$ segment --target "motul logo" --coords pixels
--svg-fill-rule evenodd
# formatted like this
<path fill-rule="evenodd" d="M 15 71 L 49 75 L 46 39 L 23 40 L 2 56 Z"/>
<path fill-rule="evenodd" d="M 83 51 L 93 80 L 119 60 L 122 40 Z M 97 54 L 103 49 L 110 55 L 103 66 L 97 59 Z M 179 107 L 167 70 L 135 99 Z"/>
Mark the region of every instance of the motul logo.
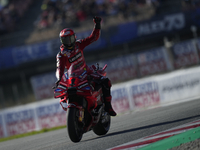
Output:
<path fill-rule="evenodd" d="M 185 25 L 185 23 L 184 14 L 180 13 L 179 14 L 175 14 L 166 16 L 163 20 L 158 20 L 147 23 L 141 24 L 138 26 L 138 34 L 139 36 L 153 34 L 153 33 L 157 33 L 167 31 L 171 31 L 175 29 L 177 30 L 178 29 L 182 29 Z"/>

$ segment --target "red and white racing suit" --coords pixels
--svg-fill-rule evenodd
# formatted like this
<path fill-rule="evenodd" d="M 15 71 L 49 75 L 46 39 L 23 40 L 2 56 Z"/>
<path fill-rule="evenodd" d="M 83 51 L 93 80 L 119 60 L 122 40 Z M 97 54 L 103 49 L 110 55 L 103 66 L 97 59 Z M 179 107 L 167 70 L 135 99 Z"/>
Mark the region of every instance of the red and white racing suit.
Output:
<path fill-rule="evenodd" d="M 78 40 L 76 41 L 74 50 L 70 51 L 65 48 L 64 45 L 61 45 L 60 49 L 62 50 L 57 54 L 57 65 L 56 76 L 58 80 L 62 78 L 62 76 L 64 73 L 65 68 L 68 69 L 69 69 L 72 64 L 76 65 L 78 68 L 82 69 L 86 68 L 87 72 L 88 76 L 89 75 L 94 73 L 92 69 L 87 66 L 85 60 L 83 53 L 84 48 L 95 41 L 99 39 L 100 33 L 100 29 L 98 29 L 94 28 L 90 36 L 84 39 Z M 103 86 L 102 88 L 106 106 L 108 106 L 108 112 L 113 110 L 111 106 L 111 99 L 112 99 L 110 91 L 111 85 L 110 79 L 106 78 L 103 81 L 102 79 Z"/>
<path fill-rule="evenodd" d="M 57 65 L 56 76 L 58 79 L 62 79 L 61 78 L 64 73 L 65 68 L 68 69 L 69 69 L 72 63 L 78 67 L 79 68 L 84 68 L 89 69 L 87 65 L 86 64 L 85 59 L 83 53 L 84 48 L 90 44 L 98 39 L 100 35 L 100 29 L 95 29 L 94 27 L 94 29 L 90 36 L 84 39 L 78 40 L 76 41 L 74 50 L 70 51 L 70 50 L 65 49 L 64 45 L 61 45 L 60 49 L 62 50 L 57 54 Z"/>

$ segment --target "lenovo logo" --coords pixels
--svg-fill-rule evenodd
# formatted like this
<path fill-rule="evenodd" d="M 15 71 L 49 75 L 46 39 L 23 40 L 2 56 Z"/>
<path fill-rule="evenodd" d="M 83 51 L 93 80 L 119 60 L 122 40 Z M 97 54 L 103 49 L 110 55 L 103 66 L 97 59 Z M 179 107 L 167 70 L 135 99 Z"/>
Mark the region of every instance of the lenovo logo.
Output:
<path fill-rule="evenodd" d="M 79 53 L 78 53 L 74 56 L 70 58 L 69 59 L 70 64 L 71 63 L 75 61 L 81 57 L 82 55 L 80 51 Z"/>

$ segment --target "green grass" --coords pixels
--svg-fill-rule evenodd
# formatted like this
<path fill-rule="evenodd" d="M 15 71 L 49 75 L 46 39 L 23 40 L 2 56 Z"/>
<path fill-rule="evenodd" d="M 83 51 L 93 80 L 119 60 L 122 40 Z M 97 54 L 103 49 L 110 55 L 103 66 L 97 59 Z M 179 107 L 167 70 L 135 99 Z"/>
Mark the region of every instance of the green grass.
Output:
<path fill-rule="evenodd" d="M 51 128 L 46 129 L 48 128 L 46 128 L 39 131 L 34 131 L 22 134 L 20 134 L 16 135 L 3 138 L 0 138 L 0 142 L 6 141 L 10 140 L 24 137 L 33 135 L 47 132 L 60 129 L 65 128 L 66 128 L 66 125 L 62 126 Z"/>

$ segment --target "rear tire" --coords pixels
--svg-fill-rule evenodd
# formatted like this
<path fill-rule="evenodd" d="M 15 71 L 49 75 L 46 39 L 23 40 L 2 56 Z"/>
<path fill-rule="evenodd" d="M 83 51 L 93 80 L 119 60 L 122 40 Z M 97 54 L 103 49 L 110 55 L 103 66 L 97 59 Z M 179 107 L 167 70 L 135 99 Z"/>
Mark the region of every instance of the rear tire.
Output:
<path fill-rule="evenodd" d="M 111 118 L 109 114 L 106 112 L 104 114 L 106 113 L 106 115 L 102 116 L 98 123 L 97 123 L 93 129 L 93 132 L 98 135 L 100 135 L 98 136 L 104 135 L 109 131 L 110 127 Z"/>
<path fill-rule="evenodd" d="M 67 126 L 68 134 L 72 142 L 78 142 L 82 139 L 83 131 L 81 125 L 82 124 L 78 121 L 78 117 L 79 111 L 77 108 L 68 108 L 67 113 Z"/>

